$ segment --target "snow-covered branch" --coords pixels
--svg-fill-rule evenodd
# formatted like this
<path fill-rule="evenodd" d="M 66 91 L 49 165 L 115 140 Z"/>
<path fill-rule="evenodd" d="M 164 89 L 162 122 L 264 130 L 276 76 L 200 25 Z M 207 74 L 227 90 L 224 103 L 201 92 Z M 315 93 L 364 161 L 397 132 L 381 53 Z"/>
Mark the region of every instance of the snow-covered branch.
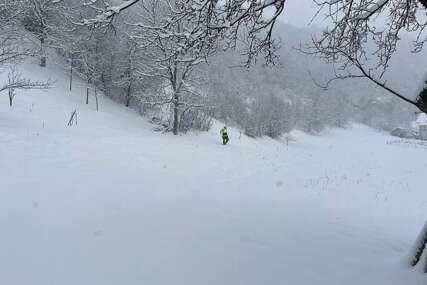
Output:
<path fill-rule="evenodd" d="M 422 95 L 416 98 L 411 94 L 404 95 L 391 89 L 382 79 L 396 50 L 402 32 L 416 33 L 416 40 L 414 44 L 414 52 L 420 52 L 427 41 L 427 11 L 421 7 L 417 1 L 383 0 L 362 0 L 358 1 L 336 0 L 329 1 L 315 1 L 319 7 L 318 16 L 323 15 L 332 23 L 320 36 L 313 37 L 312 44 L 307 48 L 308 52 L 321 57 L 340 66 L 340 70 L 352 71 L 355 67 L 366 78 L 370 80 L 380 87 L 390 92 L 401 99 L 416 106 L 423 112 L 427 111 L 425 100 Z M 377 19 L 385 14 L 388 16 L 385 25 L 379 25 Z"/>
<path fill-rule="evenodd" d="M 274 50 L 278 47 L 273 39 L 272 32 L 275 24 L 284 9 L 285 0 L 273 0 L 253 1 L 243 0 L 221 1 L 208 1 L 192 0 L 186 1 L 180 0 L 175 2 L 167 1 L 163 6 L 160 1 L 159 9 L 169 9 L 171 14 L 169 20 L 166 24 L 158 25 L 153 25 L 150 16 L 145 14 L 140 22 L 134 24 L 144 29 L 159 30 L 167 31 L 168 26 L 174 25 L 177 21 L 184 21 L 197 22 L 199 28 L 192 31 L 182 31 L 181 37 L 192 37 L 192 41 L 197 42 L 197 40 L 209 37 L 212 40 L 220 38 L 229 42 L 226 46 L 232 46 L 236 47 L 238 41 L 248 43 L 245 49 L 245 53 L 248 57 L 247 65 L 251 64 L 259 54 L 265 54 L 267 62 L 275 62 Z M 104 27 L 112 24 L 112 20 L 123 11 L 128 10 L 137 11 L 141 9 L 148 13 L 146 7 L 150 1 L 132 0 L 128 0 L 116 5 L 106 5 L 104 8 L 94 5 L 101 1 L 93 0 L 85 5 L 93 8 L 97 15 L 83 19 L 79 24 L 91 27 Z M 165 32 L 160 36 L 165 37 L 170 37 L 171 35 Z"/>

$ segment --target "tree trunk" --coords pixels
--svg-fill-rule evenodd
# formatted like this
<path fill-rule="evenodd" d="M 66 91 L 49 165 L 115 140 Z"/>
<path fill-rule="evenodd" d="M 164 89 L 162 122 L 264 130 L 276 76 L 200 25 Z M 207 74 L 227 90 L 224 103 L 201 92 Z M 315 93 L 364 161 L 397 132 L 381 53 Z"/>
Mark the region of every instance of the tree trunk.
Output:
<path fill-rule="evenodd" d="M 42 37 L 40 38 L 41 50 L 41 57 L 40 66 L 42 67 L 46 67 L 46 59 L 44 43 L 45 41 L 44 37 Z"/>
<path fill-rule="evenodd" d="M 427 9 L 427 0 L 419 0 L 426 9 Z"/>
<path fill-rule="evenodd" d="M 131 92 L 131 83 L 130 83 L 127 89 L 126 98 L 125 106 L 128 107 L 130 106 Z"/>
<path fill-rule="evenodd" d="M 96 106 L 96 110 L 98 113 L 99 109 L 98 98 L 97 93 L 97 89 L 95 85 L 95 94 Z"/>
<path fill-rule="evenodd" d="M 9 101 L 10 107 L 12 107 L 13 101 L 13 90 L 9 88 L 8 93 L 9 91 L 8 95 L 9 93 Z"/>
<path fill-rule="evenodd" d="M 176 135 L 178 134 L 179 126 L 179 98 L 178 94 L 175 94 L 174 99 L 174 110 L 173 127 L 173 134 Z"/>
<path fill-rule="evenodd" d="M 89 87 L 87 87 L 86 92 L 86 104 L 90 103 L 89 102 Z"/>
<path fill-rule="evenodd" d="M 418 237 L 412 253 L 411 256 L 411 265 L 413 266 L 417 265 L 421 258 L 425 249 L 427 242 L 427 224 L 426 222 L 421 232 Z M 426 272 L 427 274 L 427 259 L 424 265 L 424 272 Z"/>
<path fill-rule="evenodd" d="M 71 56 L 70 67 L 70 82 L 69 87 L 70 91 L 72 91 L 72 87 L 73 75 L 73 55 Z"/>

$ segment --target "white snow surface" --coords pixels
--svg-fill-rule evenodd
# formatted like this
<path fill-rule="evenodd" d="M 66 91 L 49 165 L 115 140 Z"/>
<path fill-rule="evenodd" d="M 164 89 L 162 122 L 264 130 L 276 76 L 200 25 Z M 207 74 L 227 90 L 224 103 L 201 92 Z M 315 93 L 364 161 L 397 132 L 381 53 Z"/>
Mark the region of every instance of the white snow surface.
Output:
<path fill-rule="evenodd" d="M 427 115 L 423 113 L 419 114 L 418 114 L 416 119 L 412 124 L 413 127 L 417 129 L 419 128 L 419 126 L 423 125 L 427 125 Z"/>
<path fill-rule="evenodd" d="M 25 65 L 26 73 L 40 79 L 50 76 L 57 80 L 56 87 L 46 91 L 18 91 L 12 109 L 8 105 L 7 93 L 0 96 L 0 285 L 93 285 L 176 284 L 195 285 L 306 284 L 349 285 L 358 284 L 427 285 L 427 275 L 407 265 L 407 255 L 427 217 L 426 177 L 427 173 L 427 146 L 396 143 L 396 139 L 357 124 L 348 130 L 331 130 L 319 136 L 309 136 L 295 131 L 290 145 L 269 139 L 238 138 L 238 130 L 230 129 L 231 140 L 228 146 L 221 145 L 217 125 L 209 133 L 195 133 L 179 136 L 152 132 L 152 126 L 136 113 L 103 97 L 100 101 L 100 112 L 96 112 L 93 97 L 89 105 L 85 105 L 84 85 L 67 92 L 67 76 L 58 68 L 43 69 L 37 66 Z M 65 126 L 74 107 L 78 112 L 78 126 Z"/>

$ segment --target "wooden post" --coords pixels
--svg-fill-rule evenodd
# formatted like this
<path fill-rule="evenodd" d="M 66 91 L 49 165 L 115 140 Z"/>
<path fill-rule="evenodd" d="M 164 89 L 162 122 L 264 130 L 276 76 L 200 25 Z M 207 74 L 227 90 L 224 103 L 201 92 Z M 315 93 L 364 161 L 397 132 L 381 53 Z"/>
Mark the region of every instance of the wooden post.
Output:
<path fill-rule="evenodd" d="M 71 115 L 67 125 L 70 126 L 71 126 L 75 123 L 76 126 L 77 124 L 77 110 L 75 109 L 72 113 L 71 111 Z"/>
<path fill-rule="evenodd" d="M 9 93 L 9 101 L 10 107 L 12 107 L 13 99 L 13 89 L 11 88 L 10 87 L 8 91 Z"/>
<path fill-rule="evenodd" d="M 89 87 L 87 87 L 86 92 L 86 104 L 90 103 L 89 102 Z"/>
<path fill-rule="evenodd" d="M 96 107 L 96 111 L 98 112 L 99 111 L 98 98 L 97 93 L 97 89 L 95 85 L 95 93 Z"/>

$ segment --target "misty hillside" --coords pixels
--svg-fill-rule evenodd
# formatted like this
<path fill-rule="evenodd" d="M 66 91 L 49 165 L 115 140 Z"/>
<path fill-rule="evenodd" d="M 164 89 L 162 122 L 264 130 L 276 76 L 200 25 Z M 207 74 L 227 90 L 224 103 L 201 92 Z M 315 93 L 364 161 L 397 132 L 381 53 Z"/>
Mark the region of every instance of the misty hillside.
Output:
<path fill-rule="evenodd" d="M 396 98 L 386 91 L 377 87 L 366 79 L 351 79 L 332 81 L 327 90 L 320 88 L 335 76 L 333 66 L 302 52 L 311 40 L 311 36 L 318 34 L 318 30 L 294 27 L 290 25 L 281 24 L 277 27 L 276 36 L 281 39 L 281 47 L 278 53 L 280 59 L 277 65 L 272 67 L 263 67 L 262 58 L 258 65 L 250 69 L 238 68 L 244 58 L 235 53 L 221 54 L 211 61 L 207 72 L 210 76 L 208 85 L 209 95 L 219 101 L 226 100 L 225 107 L 220 106 L 216 116 L 220 119 L 233 122 L 244 128 L 248 134 L 276 136 L 295 128 L 311 133 L 316 133 L 328 126 L 344 128 L 351 122 L 357 122 L 385 130 L 406 126 L 415 119 L 414 113 L 415 109 L 406 103 Z M 390 69 L 385 76 L 393 88 L 400 90 L 409 97 L 414 97 L 420 80 L 424 73 L 422 61 L 424 54 L 413 54 L 409 52 L 411 43 L 410 38 L 404 37 L 401 43 L 402 47 L 392 60 L 398 68 Z M 268 132 L 272 121 L 276 122 L 275 130 L 279 133 Z M 246 108 L 252 112 L 236 111 L 236 108 Z M 259 118 L 254 122 L 254 112 Z"/>
<path fill-rule="evenodd" d="M 179 128 L 182 133 L 192 130 L 209 130 L 213 118 L 242 129 L 244 133 L 252 137 L 267 136 L 277 138 L 295 129 L 312 134 L 318 134 L 328 127 L 345 128 L 354 122 L 361 123 L 382 130 L 390 131 L 397 127 L 407 127 L 415 118 L 414 113 L 415 109 L 364 79 L 336 80 L 325 89 L 321 87 L 334 77 L 334 70 L 332 66 L 312 56 L 304 54 L 298 48 L 303 49 L 318 30 L 299 28 L 279 23 L 275 30 L 275 37 L 281 40 L 281 48 L 276 52 L 277 58 L 276 65 L 265 66 L 264 58 L 259 58 L 250 68 L 242 67 L 245 59 L 239 50 L 219 52 L 209 58 L 207 64 L 195 65 L 188 89 L 181 95 L 182 105 Z M 144 50 L 135 45 L 134 41 L 118 31 L 127 28 L 117 24 L 114 31 L 108 31 L 95 35 L 89 31 L 81 30 L 76 42 L 70 45 L 67 38 L 55 39 L 53 47 L 46 52 L 47 65 L 54 64 L 62 65 L 64 71 L 82 79 L 108 97 L 119 103 L 136 110 L 144 117 L 158 126 L 158 130 L 171 131 L 173 127 L 173 106 L 169 98 L 173 92 L 170 83 L 161 76 L 151 76 L 154 67 L 147 66 L 148 62 Z M 392 68 L 386 75 L 392 83 L 393 87 L 413 95 L 422 72 L 423 65 L 419 63 L 420 54 L 397 53 L 394 59 L 400 68 L 396 72 Z M 401 45 L 410 45 L 409 40 L 405 38 Z M 56 41 L 62 43 L 58 49 Z M 26 31 L 26 36 L 32 36 Z M 91 87 L 91 97 L 94 92 Z"/>

